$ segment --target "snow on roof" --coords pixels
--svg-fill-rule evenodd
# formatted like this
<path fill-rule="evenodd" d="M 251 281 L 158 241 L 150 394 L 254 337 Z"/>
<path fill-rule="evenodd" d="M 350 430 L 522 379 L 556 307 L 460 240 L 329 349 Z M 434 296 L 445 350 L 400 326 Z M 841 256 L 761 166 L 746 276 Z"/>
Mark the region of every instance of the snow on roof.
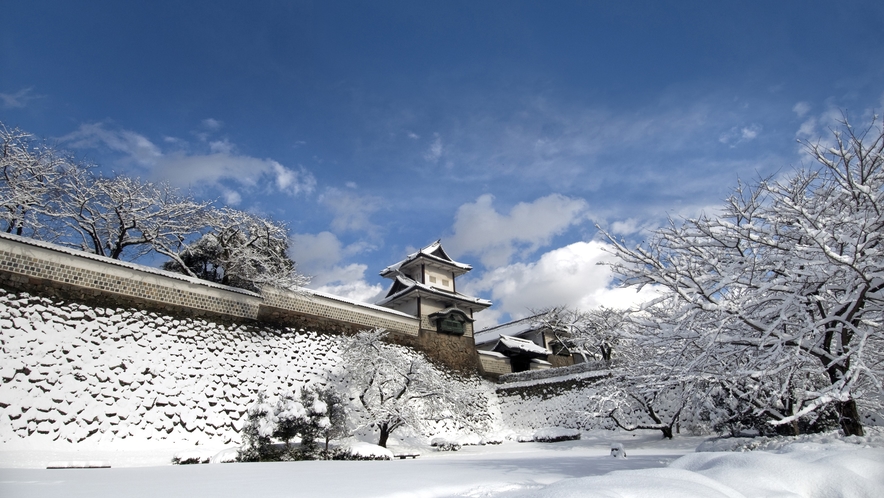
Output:
<path fill-rule="evenodd" d="M 387 267 L 379 273 L 382 276 L 387 277 L 394 273 L 398 272 L 400 268 L 421 257 L 424 257 L 447 266 L 454 266 L 465 272 L 472 270 L 472 266 L 452 260 L 443 249 L 441 245 L 441 238 L 433 243 L 423 248 L 418 251 L 408 255 L 405 259 Z"/>
<path fill-rule="evenodd" d="M 499 358 L 505 359 L 507 357 L 501 353 L 494 351 L 481 350 L 477 350 L 477 354 L 484 355 Z"/>
<path fill-rule="evenodd" d="M 547 348 L 539 346 L 530 340 L 507 336 L 504 335 L 499 338 L 499 342 L 508 349 L 521 351 L 534 354 L 546 355 L 553 354 Z"/>
<path fill-rule="evenodd" d="M 420 283 L 406 276 L 400 274 L 397 276 L 391 289 L 398 283 L 405 288 L 395 293 L 389 295 L 377 302 L 376 305 L 383 306 L 400 298 L 414 291 L 424 291 L 431 294 L 445 298 L 473 304 L 483 307 L 489 307 L 493 304 L 490 301 L 476 297 L 468 296 L 455 292 L 446 291 L 435 287 Z"/>
<path fill-rule="evenodd" d="M 299 292 L 341 302 L 350 305 L 370 309 L 381 312 L 400 316 L 410 318 L 414 318 L 412 315 L 385 307 L 377 305 L 354 300 L 340 296 L 306 288 L 299 288 Z"/>
<path fill-rule="evenodd" d="M 504 335 L 512 337 L 517 337 L 525 333 L 541 328 L 541 326 L 532 320 L 537 316 L 532 316 L 490 327 L 487 327 L 475 333 L 474 340 L 476 345 L 486 344 L 498 340 L 498 338 Z"/>

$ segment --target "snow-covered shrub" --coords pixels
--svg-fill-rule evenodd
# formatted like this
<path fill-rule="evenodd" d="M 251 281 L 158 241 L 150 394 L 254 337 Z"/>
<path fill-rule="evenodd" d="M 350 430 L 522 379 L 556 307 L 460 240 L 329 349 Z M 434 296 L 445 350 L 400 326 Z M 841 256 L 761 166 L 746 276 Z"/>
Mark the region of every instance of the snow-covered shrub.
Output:
<path fill-rule="evenodd" d="M 496 435 L 490 436 L 484 436 L 480 442 L 480 445 L 498 445 L 503 443 L 504 439 L 503 437 Z"/>
<path fill-rule="evenodd" d="M 431 440 L 431 446 L 435 448 L 439 451 L 458 451 L 461 449 L 461 445 L 458 442 L 447 439 L 447 438 L 438 437 Z"/>
<path fill-rule="evenodd" d="M 536 442 L 555 442 L 571 440 L 579 440 L 581 437 L 581 433 L 579 430 L 566 428 L 552 427 L 544 428 L 535 431 L 532 439 Z"/>
<path fill-rule="evenodd" d="M 272 418 L 274 425 L 271 435 L 284 443 L 284 449 L 276 458 L 288 460 L 298 460 L 305 459 L 302 449 L 303 445 L 297 449 L 292 446 L 291 440 L 299 436 L 304 433 L 304 429 L 307 424 L 307 412 L 302 403 L 296 400 L 293 395 L 286 395 L 279 399 L 275 407 Z"/>
<path fill-rule="evenodd" d="M 258 400 L 249 408 L 246 422 L 243 428 L 243 444 L 240 461 L 259 461 L 327 459 L 328 443 L 331 438 L 344 434 L 345 418 L 340 397 L 330 393 L 329 389 L 315 390 L 305 386 L 298 397 L 292 394 L 282 396 L 274 406 L 269 403 L 263 391 L 258 394 Z M 320 439 L 324 440 L 325 446 L 321 452 L 317 446 Z M 282 445 L 273 445 L 273 439 L 280 441 Z M 297 445 L 292 443 L 296 438 L 300 441 Z"/>
<path fill-rule="evenodd" d="M 332 450 L 330 460 L 392 460 L 394 456 L 392 452 L 386 448 L 363 442 L 355 442 L 343 447 Z"/>
<path fill-rule="evenodd" d="M 211 454 L 207 454 L 202 451 L 187 450 L 178 452 L 173 455 L 171 464 L 176 465 L 205 464 L 210 463 L 212 456 Z"/>

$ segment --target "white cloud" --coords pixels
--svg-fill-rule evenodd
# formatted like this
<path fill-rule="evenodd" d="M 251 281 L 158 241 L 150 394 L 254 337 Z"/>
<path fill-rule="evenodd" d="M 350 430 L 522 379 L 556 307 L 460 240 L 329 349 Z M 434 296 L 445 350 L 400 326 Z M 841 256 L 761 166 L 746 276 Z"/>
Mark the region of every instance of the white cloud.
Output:
<path fill-rule="evenodd" d="M 33 88 L 30 87 L 11 94 L 4 93 L 0 93 L 0 99 L 3 103 L 3 108 L 24 108 L 32 100 L 40 98 L 40 96 L 32 94 Z"/>
<path fill-rule="evenodd" d="M 295 234 L 290 237 L 291 241 L 290 255 L 298 265 L 300 271 L 311 274 L 316 271 L 334 266 L 341 260 L 343 251 L 341 242 L 335 235 L 329 232 L 322 232 L 317 234 Z"/>
<path fill-rule="evenodd" d="M 762 128 L 760 125 L 754 124 L 747 127 L 741 128 L 741 137 L 742 141 L 749 141 L 755 139 L 758 135 Z"/>
<path fill-rule="evenodd" d="M 420 136 L 413 132 L 409 131 L 408 133 L 407 131 L 407 137 L 413 140 L 416 140 L 420 138 Z"/>
<path fill-rule="evenodd" d="M 130 131 L 122 130 L 117 131 L 106 129 L 103 123 L 95 123 L 91 124 L 83 124 L 75 131 L 58 139 L 72 147 L 79 148 L 91 148 L 106 147 L 113 151 L 123 153 L 130 159 L 143 166 L 149 166 L 153 164 L 163 156 L 160 149 L 144 136 Z"/>
<path fill-rule="evenodd" d="M 649 222 L 645 221 L 643 225 L 637 218 L 630 218 L 628 219 L 615 221 L 610 224 L 610 233 L 617 235 L 626 236 L 650 229 L 657 228 L 646 226 Z"/>
<path fill-rule="evenodd" d="M 370 285 L 365 279 L 366 265 L 353 263 L 349 264 L 341 264 L 342 259 L 346 256 L 354 253 L 354 249 L 349 246 L 345 248 L 335 235 L 329 232 L 322 232 L 317 234 L 296 234 L 291 237 L 290 255 L 297 264 L 299 271 L 312 277 L 309 287 L 324 292 L 363 302 L 374 302 L 384 289 L 380 284 Z M 364 250 L 364 246 L 357 245 L 356 251 Z"/>
<path fill-rule="evenodd" d="M 245 187 L 254 188 L 263 186 L 274 187 L 279 191 L 291 195 L 313 192 L 316 184 L 314 176 L 302 167 L 295 169 L 284 166 L 276 161 L 235 154 L 235 146 L 226 140 L 211 142 L 207 153 L 197 153 L 181 150 L 166 153 L 144 136 L 128 130 L 110 130 L 102 123 L 82 124 L 77 130 L 59 139 L 74 148 L 95 148 L 104 147 L 124 155 L 126 160 L 148 170 L 151 177 L 167 181 L 175 185 L 185 187 L 215 187 L 222 191 L 227 199 L 242 199 L 239 194 L 222 185 L 221 181 L 229 181 Z M 177 145 L 187 145 L 177 138 L 173 143 Z"/>
<path fill-rule="evenodd" d="M 809 103 L 805 102 L 798 102 L 793 106 L 793 110 L 799 118 L 803 117 L 810 111 L 811 107 Z"/>
<path fill-rule="evenodd" d="M 740 127 L 734 127 L 719 136 L 719 142 L 731 145 L 731 147 L 735 147 L 736 145 L 754 140 L 763 129 L 761 125 L 755 124 L 749 124 L 751 125 Z"/>
<path fill-rule="evenodd" d="M 434 139 L 427 151 L 425 152 L 424 157 L 427 161 L 433 163 L 437 163 L 441 157 L 443 153 L 443 148 L 441 136 L 437 133 L 434 134 Z"/>
<path fill-rule="evenodd" d="M 221 121 L 211 118 L 207 118 L 202 121 L 202 125 L 206 128 L 212 130 L 216 130 L 220 129 L 223 123 Z"/>
<path fill-rule="evenodd" d="M 469 254 L 478 255 L 483 264 L 489 268 L 507 264 L 517 251 L 522 257 L 530 255 L 540 248 L 550 243 L 553 237 L 564 232 L 573 225 L 581 223 L 586 220 L 587 204 L 584 200 L 571 198 L 558 194 L 554 194 L 537 199 L 530 203 L 523 202 L 514 206 L 507 215 L 498 213 L 492 205 L 495 196 L 484 194 L 473 203 L 468 203 L 460 206 L 457 211 L 453 228 L 454 234 L 446 240 L 446 248 L 456 255 Z"/>
<path fill-rule="evenodd" d="M 385 289 L 380 284 L 371 285 L 363 280 L 356 281 L 344 284 L 332 284 L 318 287 L 314 289 L 323 292 L 324 292 L 356 301 L 372 304 L 380 300 Z"/>
<path fill-rule="evenodd" d="M 210 152 L 223 154 L 228 154 L 228 155 L 233 153 L 234 147 L 227 139 L 216 141 L 209 142 Z"/>
<path fill-rule="evenodd" d="M 503 313 L 508 313 L 512 319 L 528 316 L 531 309 L 565 305 L 587 310 L 602 306 L 620 308 L 626 308 L 657 296 L 656 290 L 648 287 L 639 292 L 634 289 L 614 287 L 615 276 L 609 267 L 598 263 L 613 261 L 615 257 L 606 251 L 608 244 L 596 241 L 574 243 L 545 253 L 534 263 L 517 263 L 485 272 L 479 279 L 464 281 L 463 292 L 470 295 L 489 293 L 495 305 L 486 318 L 482 316 L 485 312 L 475 315 L 481 326 L 493 325 Z"/>
<path fill-rule="evenodd" d="M 840 128 L 841 121 L 844 119 L 844 111 L 840 108 L 830 104 L 826 109 L 817 115 L 808 117 L 801 125 L 796 135 L 799 138 L 815 141 L 819 139 L 827 140 L 831 135 L 830 130 Z"/>
<path fill-rule="evenodd" d="M 227 189 L 222 189 L 222 196 L 225 200 L 225 204 L 229 206 L 237 206 L 242 202 L 242 198 L 241 194 L 233 190 Z"/>
<path fill-rule="evenodd" d="M 372 236 L 378 236 L 379 228 L 370 221 L 370 216 L 382 207 L 382 199 L 369 195 L 360 195 L 351 191 L 346 191 L 335 188 L 327 188 L 318 201 L 330 209 L 334 216 L 331 225 L 332 229 L 338 232 L 365 232 Z"/>

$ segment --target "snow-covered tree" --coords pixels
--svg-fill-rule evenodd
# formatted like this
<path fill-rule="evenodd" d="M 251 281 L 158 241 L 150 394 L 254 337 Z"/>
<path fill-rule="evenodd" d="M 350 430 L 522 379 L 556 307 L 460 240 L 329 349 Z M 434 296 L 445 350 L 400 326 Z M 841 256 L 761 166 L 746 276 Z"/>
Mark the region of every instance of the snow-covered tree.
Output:
<path fill-rule="evenodd" d="M 18 129 L 8 129 L 0 122 L 0 229 L 7 233 L 50 239 L 55 239 L 58 235 L 51 223 L 57 209 L 55 205 L 61 192 L 61 186 L 64 178 L 74 167 L 68 159 L 51 147 L 41 144 L 35 144 L 31 135 Z"/>
<path fill-rule="evenodd" d="M 64 219 L 74 236 L 71 244 L 84 250 L 115 259 L 134 259 L 154 250 L 162 254 L 173 257 L 186 240 L 198 233 L 204 226 L 208 203 L 195 201 L 191 197 L 181 196 L 179 190 L 166 183 L 146 182 L 124 176 L 108 177 L 95 177 L 86 171 L 81 171 L 76 175 L 72 175 L 64 185 L 58 215 Z"/>
<path fill-rule="evenodd" d="M 390 434 L 403 427 L 409 427 L 419 432 L 428 422 L 449 419 L 467 422 L 470 416 L 472 398 L 477 396 L 462 384 L 445 377 L 431 366 L 425 358 L 417 353 L 395 347 L 383 341 L 386 332 L 382 330 L 360 331 L 349 339 L 342 349 L 342 364 L 341 383 L 348 388 L 363 410 L 368 425 L 379 432 L 378 445 L 385 447 Z"/>
<path fill-rule="evenodd" d="M 155 183 L 120 175 L 112 177 L 95 176 L 91 169 L 76 163 L 53 147 L 35 144 L 32 136 L 17 129 L 9 130 L 0 122 L 0 230 L 51 241 L 115 259 L 134 260 L 151 252 L 162 254 L 172 260 L 163 266 L 169 270 L 255 291 L 264 285 L 294 290 L 307 284 L 309 279 L 297 272 L 288 252 L 289 237 L 286 225 L 271 219 L 231 208 L 211 208 L 209 202 L 199 201 L 164 182 Z"/>
<path fill-rule="evenodd" d="M 328 423 L 321 420 L 316 425 L 318 426 L 317 435 L 324 443 L 324 456 L 328 459 L 329 451 L 329 444 L 331 440 L 343 437 L 347 435 L 347 417 L 345 401 L 339 392 L 332 386 L 328 386 L 315 389 L 317 400 L 323 402 L 325 409 L 324 416 Z"/>
<path fill-rule="evenodd" d="M 587 311 L 561 306 L 538 310 L 532 310 L 534 323 L 541 325 L 554 334 L 556 342 L 570 352 L 580 354 L 586 362 L 591 358 L 598 358 L 607 364 L 611 364 L 613 351 L 619 339 L 620 332 L 627 311 L 603 307 Z"/>
<path fill-rule="evenodd" d="M 748 378 L 758 383 L 753 389 L 784 394 L 797 402 L 787 407 L 756 397 L 769 414 L 783 409 L 775 423 L 789 423 L 831 405 L 837 413 L 844 434 L 863 435 L 856 402 L 871 392 L 881 393 L 884 362 L 884 245 L 884 135 L 876 118 L 868 127 L 858 131 L 845 120 L 830 142 L 803 143 L 816 166 L 799 169 L 784 180 L 765 180 L 752 188 L 738 187 L 718 216 L 704 216 L 660 228 L 650 242 L 632 249 L 608 235 L 620 261 L 612 265 L 629 286 L 657 285 L 667 292 L 646 308 L 667 304 L 670 313 L 648 324 L 660 338 L 691 344 L 698 355 L 689 362 L 693 373 L 736 385 L 735 379 Z M 812 379 L 825 379 L 825 384 L 781 384 L 796 377 L 782 373 L 798 368 Z"/>
<path fill-rule="evenodd" d="M 253 290 L 268 286 L 294 290 L 308 283 L 309 279 L 296 271 L 296 266 L 288 254 L 288 229 L 284 224 L 246 212 L 230 208 L 210 209 L 205 217 L 209 231 L 192 244 L 183 246 L 163 268 L 232 286 Z"/>
<path fill-rule="evenodd" d="M 653 325 L 658 323 L 661 317 L 668 318 L 672 316 L 670 309 L 663 313 L 660 307 L 650 310 L 618 311 L 604 308 L 590 312 L 589 328 L 603 326 L 607 344 L 617 344 L 616 355 L 609 352 L 607 364 L 611 374 L 599 382 L 591 398 L 591 405 L 596 416 L 605 418 L 614 425 L 624 430 L 649 429 L 659 430 L 665 438 L 672 439 L 674 427 L 679 423 L 685 410 L 689 410 L 699 394 L 703 385 L 702 378 L 692 373 L 693 359 L 698 353 L 690 340 L 674 339 L 667 334 L 662 334 Z"/>

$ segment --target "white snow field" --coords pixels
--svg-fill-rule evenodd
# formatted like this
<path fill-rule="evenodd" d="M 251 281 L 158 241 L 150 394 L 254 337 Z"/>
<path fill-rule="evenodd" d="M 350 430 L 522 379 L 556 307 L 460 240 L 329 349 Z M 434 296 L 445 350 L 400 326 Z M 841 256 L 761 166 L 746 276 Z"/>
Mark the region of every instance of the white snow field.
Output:
<path fill-rule="evenodd" d="M 5 498 L 58 496 L 100 498 L 135 497 L 346 497 L 535 497 L 539 498 L 588 497 L 752 497 L 881 498 L 884 494 L 884 437 L 851 438 L 848 443 L 834 437 L 780 444 L 775 450 L 743 452 L 693 452 L 703 438 L 689 437 L 661 440 L 656 432 L 645 432 L 637 435 L 605 431 L 591 431 L 582 440 L 553 443 L 526 443 L 506 442 L 500 445 L 468 446 L 457 452 L 438 452 L 424 447 L 417 459 L 360 462 L 352 461 L 211 464 L 178 466 L 116 467 L 105 469 L 40 469 L 0 468 L 0 496 Z M 76 454 L 15 451 L 32 465 L 41 458 L 59 457 L 96 458 L 114 464 L 136 464 L 150 460 L 148 449 L 128 456 L 99 447 Z M 624 458 L 611 457 L 610 448 L 620 443 L 628 455 Z M 170 453 L 154 449 L 157 460 Z M 12 459 L 7 454 L 3 461 L 8 464 Z"/>

